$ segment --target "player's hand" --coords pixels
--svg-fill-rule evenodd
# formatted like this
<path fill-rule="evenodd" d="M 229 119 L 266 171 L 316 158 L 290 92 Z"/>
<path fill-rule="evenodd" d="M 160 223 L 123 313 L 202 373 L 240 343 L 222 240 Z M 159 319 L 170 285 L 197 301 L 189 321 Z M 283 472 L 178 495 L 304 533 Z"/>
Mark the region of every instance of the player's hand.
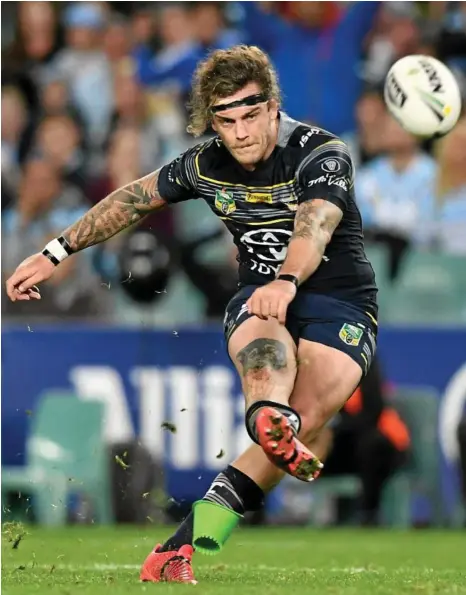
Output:
<path fill-rule="evenodd" d="M 6 290 L 8 296 L 12 302 L 24 300 L 41 299 L 40 293 L 37 284 L 50 278 L 55 269 L 55 265 L 45 256 L 41 253 L 37 253 L 26 259 L 18 266 L 16 270 L 6 282 Z"/>
<path fill-rule="evenodd" d="M 270 316 L 276 318 L 281 324 L 285 324 L 287 310 L 289 305 L 296 295 L 297 288 L 292 282 L 284 280 L 275 280 L 255 290 L 247 302 L 249 314 L 253 314 L 266 321 Z"/>

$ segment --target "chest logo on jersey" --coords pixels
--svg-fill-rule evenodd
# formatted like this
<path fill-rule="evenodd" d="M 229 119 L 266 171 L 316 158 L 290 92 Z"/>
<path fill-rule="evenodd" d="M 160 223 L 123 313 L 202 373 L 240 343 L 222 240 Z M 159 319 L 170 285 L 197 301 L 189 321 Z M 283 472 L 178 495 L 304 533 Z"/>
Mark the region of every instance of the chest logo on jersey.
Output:
<path fill-rule="evenodd" d="M 292 230 L 274 229 L 262 228 L 249 231 L 241 237 L 241 242 L 245 245 L 248 252 L 254 255 L 261 260 L 275 262 L 283 262 L 287 252 L 287 244 L 292 234 Z"/>
<path fill-rule="evenodd" d="M 268 193 L 249 193 L 249 191 L 246 195 L 246 202 L 253 203 L 263 203 L 272 204 L 273 200 L 272 194 Z"/>
<path fill-rule="evenodd" d="M 236 210 L 236 205 L 232 193 L 223 189 L 221 190 L 217 190 L 215 196 L 215 207 L 225 215 L 229 215 Z"/>

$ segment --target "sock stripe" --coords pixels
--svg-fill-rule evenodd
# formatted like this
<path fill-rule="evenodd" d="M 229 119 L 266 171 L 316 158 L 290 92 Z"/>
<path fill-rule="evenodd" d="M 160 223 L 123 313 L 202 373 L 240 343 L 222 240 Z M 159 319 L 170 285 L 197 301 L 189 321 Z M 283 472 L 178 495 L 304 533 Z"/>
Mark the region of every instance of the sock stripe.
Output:
<path fill-rule="evenodd" d="M 208 494 L 202 499 L 204 500 L 212 502 L 231 509 L 231 507 L 228 502 L 228 501 L 221 497 L 215 494 Z"/>
<path fill-rule="evenodd" d="M 242 499 L 236 491 L 230 479 L 222 472 L 215 479 L 204 497 L 204 500 L 212 501 L 242 514 L 244 513 L 244 503 Z"/>

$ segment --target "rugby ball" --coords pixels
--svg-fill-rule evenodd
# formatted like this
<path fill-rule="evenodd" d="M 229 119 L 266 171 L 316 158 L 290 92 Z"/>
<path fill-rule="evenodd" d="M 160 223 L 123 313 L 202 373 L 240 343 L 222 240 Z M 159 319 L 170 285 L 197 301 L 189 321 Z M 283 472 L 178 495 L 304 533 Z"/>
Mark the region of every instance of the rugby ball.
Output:
<path fill-rule="evenodd" d="M 390 69 L 385 80 L 384 89 L 384 97 L 388 110 L 404 129 L 416 136 L 426 138 L 443 136 L 453 129 L 459 119 L 462 101 L 459 86 L 453 74 L 447 66 L 438 60 L 430 56 L 420 55 L 409 55 L 398 60 Z"/>

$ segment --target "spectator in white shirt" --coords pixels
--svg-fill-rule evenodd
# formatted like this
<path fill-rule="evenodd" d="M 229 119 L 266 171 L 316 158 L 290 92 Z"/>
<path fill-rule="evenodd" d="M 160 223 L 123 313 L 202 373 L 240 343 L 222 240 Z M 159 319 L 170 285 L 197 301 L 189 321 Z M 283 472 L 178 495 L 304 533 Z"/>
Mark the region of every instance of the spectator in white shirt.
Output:
<path fill-rule="evenodd" d="M 407 247 L 418 242 L 423 233 L 420 223 L 424 213 L 431 212 L 434 196 L 434 190 L 437 168 L 435 161 L 421 150 L 417 140 L 405 131 L 401 127 L 392 117 L 386 114 L 382 132 L 382 144 L 384 155 L 371 161 L 361 168 L 356 177 L 356 197 L 361 211 L 366 238 L 389 245 L 391 256 L 391 275 L 395 278 L 400 263 Z"/>

